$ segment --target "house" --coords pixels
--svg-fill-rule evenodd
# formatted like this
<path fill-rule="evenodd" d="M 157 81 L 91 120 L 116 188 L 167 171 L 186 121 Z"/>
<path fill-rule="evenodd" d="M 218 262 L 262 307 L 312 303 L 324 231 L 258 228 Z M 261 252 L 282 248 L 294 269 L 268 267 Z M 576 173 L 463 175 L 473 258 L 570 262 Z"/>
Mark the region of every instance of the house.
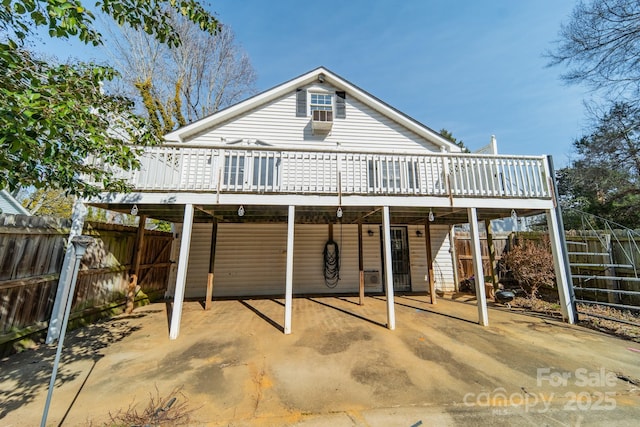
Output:
<path fill-rule="evenodd" d="M 387 328 L 395 329 L 393 294 L 399 292 L 427 292 L 435 304 L 435 292 L 454 290 L 457 282 L 450 235 L 454 224 L 469 223 L 474 242 L 479 324 L 489 324 L 478 236 L 478 222 L 510 216 L 514 210 L 520 216 L 546 213 L 550 227 L 561 299 L 566 320 L 573 322 L 559 214 L 556 206 L 551 158 L 543 156 L 519 156 L 497 155 L 494 141 L 486 154 L 461 153 L 460 148 L 426 126 L 394 108 L 324 67 L 320 67 L 168 134 L 164 145 L 144 148 L 140 171 L 121 171 L 135 190 L 127 194 L 107 194 L 88 200 L 84 204 L 170 221 L 176 224 L 175 271 L 167 296 L 174 300 L 169 337 L 178 337 L 183 299 L 204 298 L 208 306 L 212 298 L 264 295 L 285 296 L 284 333 L 291 333 L 293 296 L 308 294 L 384 294 L 387 299 Z M 83 203 L 76 207 L 74 218 L 82 220 Z"/>
<path fill-rule="evenodd" d="M 29 211 L 20 204 L 10 193 L 3 189 L 4 190 L 0 190 L 0 214 L 31 215 Z"/>

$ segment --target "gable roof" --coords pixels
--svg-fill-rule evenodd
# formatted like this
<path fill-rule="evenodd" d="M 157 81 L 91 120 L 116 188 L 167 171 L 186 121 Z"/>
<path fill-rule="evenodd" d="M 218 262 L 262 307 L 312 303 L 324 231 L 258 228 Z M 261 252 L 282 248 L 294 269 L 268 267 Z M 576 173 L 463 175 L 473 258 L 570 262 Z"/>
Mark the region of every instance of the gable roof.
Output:
<path fill-rule="evenodd" d="M 322 80 L 327 83 L 346 93 L 364 104 L 438 146 L 444 151 L 453 152 L 461 152 L 460 147 L 443 137 L 437 132 L 391 106 L 327 69 L 323 67 L 319 67 L 313 70 L 231 106 L 169 133 L 165 136 L 165 140 L 172 142 L 180 142 L 267 103 L 285 95 L 300 87 Z"/>
<path fill-rule="evenodd" d="M 3 189 L 0 192 L 0 213 L 10 214 L 31 215 L 29 211 L 20 204 L 10 193 Z"/>

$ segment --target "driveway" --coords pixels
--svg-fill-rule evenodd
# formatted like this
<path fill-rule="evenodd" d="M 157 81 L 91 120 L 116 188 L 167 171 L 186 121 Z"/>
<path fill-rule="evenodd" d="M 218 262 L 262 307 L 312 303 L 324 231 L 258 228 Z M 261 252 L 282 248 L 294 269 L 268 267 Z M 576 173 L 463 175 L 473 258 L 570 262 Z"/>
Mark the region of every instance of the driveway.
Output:
<path fill-rule="evenodd" d="M 204 311 L 200 302 L 185 302 L 180 335 L 174 342 L 168 339 L 167 305 L 155 304 L 136 309 L 132 316 L 123 316 L 69 333 L 47 425 L 103 425 L 111 415 L 131 407 L 141 412 L 152 397 L 173 395 L 191 410 L 192 425 L 231 426 L 327 426 L 540 425 L 637 425 L 640 413 L 640 345 L 559 321 L 495 307 L 489 309 L 490 327 L 479 327 L 475 303 L 440 299 L 434 307 L 425 296 L 396 296 L 396 331 L 386 330 L 385 297 L 367 297 L 364 306 L 356 305 L 357 297 L 294 298 L 292 335 L 283 335 L 284 301 L 272 299 L 214 301 L 211 311 Z M 39 425 L 56 348 L 41 347 L 1 360 L 0 369 L 0 426 L 30 426 Z"/>

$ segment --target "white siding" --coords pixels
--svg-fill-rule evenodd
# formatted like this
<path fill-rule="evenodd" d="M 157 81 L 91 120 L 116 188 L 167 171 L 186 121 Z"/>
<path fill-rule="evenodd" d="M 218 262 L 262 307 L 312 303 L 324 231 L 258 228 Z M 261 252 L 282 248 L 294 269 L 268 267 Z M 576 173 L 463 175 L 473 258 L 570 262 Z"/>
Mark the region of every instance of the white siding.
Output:
<path fill-rule="evenodd" d="M 23 215 L 31 215 L 27 209 L 25 208 L 14 198 L 5 190 L 0 190 L 0 213 L 8 214 Z"/>
<path fill-rule="evenodd" d="M 219 224 L 215 268 L 214 296 L 279 295 L 284 293 L 286 261 L 286 224 Z M 340 281 L 334 289 L 325 286 L 323 275 L 323 250 L 328 238 L 328 225 L 295 224 L 294 283 L 294 294 L 353 293 L 358 291 L 359 280 L 357 238 L 357 225 L 334 225 L 334 239 L 339 245 L 341 262 Z M 194 224 L 185 292 L 185 298 L 203 297 L 206 291 L 210 246 L 211 224 Z M 455 289 L 452 261 L 447 226 L 432 226 L 431 231 L 436 289 L 448 291 Z M 416 226 L 409 226 L 408 230 L 410 253 L 412 291 L 423 292 L 428 289 L 426 255 L 423 236 L 416 236 Z M 363 225 L 363 245 L 364 269 L 382 272 L 379 225 Z M 173 295 L 174 284 L 172 280 L 167 294 Z M 381 284 L 378 289 L 367 287 L 368 292 L 382 291 Z M 374 232 L 373 236 L 369 236 L 368 229 Z"/>
<path fill-rule="evenodd" d="M 313 135 L 310 117 L 296 117 L 296 101 L 295 90 L 287 95 L 257 108 L 198 136 L 186 142 L 193 143 L 216 144 L 235 141 L 239 139 L 256 139 L 276 147 L 287 148 L 317 148 L 321 149 L 334 148 L 367 152 L 391 150 L 401 152 L 410 151 L 421 152 L 426 150 L 439 152 L 439 147 L 419 136 L 347 94 L 346 99 L 346 119 L 334 119 L 333 126 L 329 134 Z M 326 89 L 332 90 L 331 86 Z"/>
<path fill-rule="evenodd" d="M 284 294 L 286 259 L 286 224 L 219 224 L 215 265 L 214 296 L 271 295 Z M 329 288 L 324 284 L 323 269 L 323 250 L 328 238 L 328 225 L 316 225 L 296 224 L 294 248 L 294 294 L 358 292 L 359 281 L 357 239 L 357 225 L 334 225 L 334 240 L 340 245 L 341 279 L 336 288 Z M 211 224 L 194 224 L 185 292 L 186 299 L 205 296 L 209 261 L 211 229 Z M 368 236 L 365 225 L 363 240 L 364 270 L 380 270 L 379 232 L 376 225 L 374 236 Z M 175 278 L 169 287 L 168 295 L 173 295 Z"/>
<path fill-rule="evenodd" d="M 357 240 L 357 225 L 334 225 L 333 240 L 338 244 L 340 260 L 340 280 L 334 289 L 326 286 L 323 273 L 323 255 L 325 244 L 329 238 L 329 225 L 308 225 L 296 224 L 294 264 L 294 293 L 334 293 L 357 292 L 359 283 Z"/>
<path fill-rule="evenodd" d="M 445 225 L 441 226 L 431 226 L 431 235 L 432 253 L 434 257 L 434 273 L 436 289 L 444 291 L 454 291 L 456 288 L 454 277 L 452 256 L 451 251 L 450 235 L 449 232 L 451 227 Z"/>
<path fill-rule="evenodd" d="M 416 226 L 408 226 L 408 233 L 410 256 L 411 290 L 415 292 L 424 292 L 428 291 L 428 280 L 425 281 L 425 277 L 428 279 L 428 271 L 424 232 L 424 225 L 420 225 Z M 416 230 L 420 230 L 423 235 L 419 236 L 416 235 Z"/>
<path fill-rule="evenodd" d="M 434 259 L 434 276 L 436 289 L 444 291 L 451 291 L 455 289 L 452 259 L 450 251 L 449 230 L 449 226 L 442 226 L 432 225 L 430 229 L 431 239 L 431 248 Z M 410 263 L 411 271 L 412 291 L 417 292 L 428 292 L 428 268 L 426 255 L 424 231 L 424 225 L 417 226 L 408 226 L 408 232 L 410 252 Z M 420 230 L 423 236 L 417 236 L 416 230 Z"/>
<path fill-rule="evenodd" d="M 287 224 L 219 224 L 216 245 L 216 260 L 214 272 L 213 296 L 272 295 L 284 294 L 287 241 Z M 192 241 L 192 255 L 189 261 L 188 284 L 188 296 L 205 296 L 211 240 L 211 224 L 200 224 L 197 231 L 201 235 Z M 197 256 L 194 252 L 202 254 Z"/>
<path fill-rule="evenodd" d="M 185 291 L 185 298 L 201 297 L 206 295 L 206 290 L 209 268 L 209 260 L 212 224 L 194 223 L 192 233 L 187 274 L 187 280 Z"/>

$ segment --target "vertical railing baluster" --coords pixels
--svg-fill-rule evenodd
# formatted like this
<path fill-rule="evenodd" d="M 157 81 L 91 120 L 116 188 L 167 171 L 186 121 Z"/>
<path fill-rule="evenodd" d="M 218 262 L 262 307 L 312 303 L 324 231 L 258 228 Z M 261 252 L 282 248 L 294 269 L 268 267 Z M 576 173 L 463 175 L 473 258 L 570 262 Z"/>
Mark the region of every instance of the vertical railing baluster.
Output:
<path fill-rule="evenodd" d="M 457 178 L 456 167 L 457 169 L 456 161 L 456 157 L 443 157 L 447 165 L 447 169 L 445 173 L 448 180 L 448 183 L 445 184 L 448 185 L 447 191 L 448 191 L 450 197 L 456 195 Z"/>
<path fill-rule="evenodd" d="M 512 159 L 514 166 L 514 177 L 516 185 L 516 189 L 515 196 L 519 198 L 521 191 L 521 179 L 519 171 L 520 171 L 519 163 L 520 163 L 519 159 Z"/>
<path fill-rule="evenodd" d="M 504 187 L 507 191 L 507 196 L 513 196 L 514 194 L 513 188 L 514 186 L 514 180 L 512 170 L 512 159 L 505 159 L 506 169 L 507 175 L 505 179 L 507 183 L 508 184 Z"/>
<path fill-rule="evenodd" d="M 490 175 L 492 195 L 494 197 L 499 195 L 499 185 L 497 186 L 498 182 L 497 181 L 499 177 L 498 169 L 496 160 L 494 159 L 489 159 L 490 169 Z"/>
<path fill-rule="evenodd" d="M 483 158 L 482 163 L 481 170 L 482 168 L 483 186 L 484 190 L 483 192 L 483 196 L 492 197 L 492 191 L 491 184 L 492 186 L 491 178 L 492 174 L 491 173 L 491 159 L 487 158 Z"/>
<path fill-rule="evenodd" d="M 523 160 L 525 167 L 525 173 L 526 189 L 525 187 L 526 192 L 523 197 L 530 197 L 534 195 L 536 191 L 532 191 L 531 170 L 531 163 L 529 160 L 525 159 L 526 160 Z"/>
<path fill-rule="evenodd" d="M 544 173 L 541 160 L 537 160 L 536 165 L 538 188 L 537 196 L 542 198 L 545 194 L 545 190 Z"/>
<path fill-rule="evenodd" d="M 464 195 L 463 187 L 464 187 L 463 165 L 461 163 L 461 159 L 457 157 L 453 158 L 454 167 L 451 174 L 452 178 L 453 185 L 452 191 L 454 195 Z"/>
<path fill-rule="evenodd" d="M 158 150 L 145 150 L 145 155 L 147 167 L 150 167 L 152 163 L 155 163 L 158 167 L 163 169 L 163 177 L 161 189 L 166 191 L 168 182 L 171 182 L 173 181 L 173 178 L 172 170 L 168 167 L 167 154 L 167 149 L 160 146 Z M 149 185 L 148 181 L 150 174 L 145 173 L 145 188 Z M 172 178 L 171 181 L 169 181 L 169 177 Z"/>
<path fill-rule="evenodd" d="M 471 177 L 472 188 L 473 190 L 472 194 L 475 195 L 479 194 L 480 191 L 478 179 L 478 159 L 469 158 L 468 161 L 470 165 L 469 170 Z"/>
<path fill-rule="evenodd" d="M 518 162 L 517 160 L 519 175 L 518 173 L 519 179 L 519 191 L 518 195 L 521 196 L 525 196 L 526 192 L 526 177 L 524 174 L 525 170 L 525 166 L 522 160 L 518 158 Z"/>
<path fill-rule="evenodd" d="M 443 188 L 446 193 L 450 199 L 453 197 L 452 189 L 450 163 L 452 160 L 444 156 L 443 155 L 440 159 L 442 170 Z"/>
<path fill-rule="evenodd" d="M 471 158 L 467 158 L 466 160 L 465 158 L 467 176 L 466 177 L 468 184 L 468 189 L 467 194 L 470 195 L 474 195 L 476 190 L 475 184 L 474 173 L 473 160 L 475 160 Z"/>
<path fill-rule="evenodd" d="M 466 159 L 461 157 L 459 162 L 463 165 L 461 169 L 462 170 L 464 175 L 463 176 L 464 194 L 467 195 L 471 194 L 471 183 L 469 180 L 469 161 Z"/>

